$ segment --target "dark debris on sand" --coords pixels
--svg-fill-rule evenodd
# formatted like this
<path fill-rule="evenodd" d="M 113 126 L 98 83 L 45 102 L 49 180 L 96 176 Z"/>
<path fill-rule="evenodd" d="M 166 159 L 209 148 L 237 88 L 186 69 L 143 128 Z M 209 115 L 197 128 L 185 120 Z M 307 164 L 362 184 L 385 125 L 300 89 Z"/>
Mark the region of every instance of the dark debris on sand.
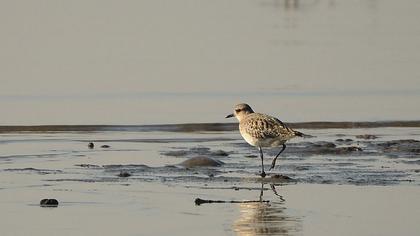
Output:
<path fill-rule="evenodd" d="M 40 206 L 43 207 L 57 207 L 59 204 L 58 200 L 54 199 L 42 199 L 40 202 Z"/>

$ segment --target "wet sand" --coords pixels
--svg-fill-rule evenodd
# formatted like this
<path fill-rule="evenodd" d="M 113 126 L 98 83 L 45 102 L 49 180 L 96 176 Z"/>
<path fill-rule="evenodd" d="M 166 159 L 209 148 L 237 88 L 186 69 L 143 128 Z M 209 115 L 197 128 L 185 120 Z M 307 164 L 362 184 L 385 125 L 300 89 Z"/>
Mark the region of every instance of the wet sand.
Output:
<path fill-rule="evenodd" d="M 177 185 L 131 182 L 129 183 L 88 183 L 82 184 L 68 183 L 57 186 L 43 186 L 3 190 L 0 204 L 2 211 L 2 235 L 9 235 L 174 235 L 331 235 L 416 235 L 419 229 L 418 218 L 420 211 L 418 204 L 419 188 L 411 186 L 369 187 L 342 185 L 316 185 L 308 184 L 288 185 L 277 187 L 277 191 L 282 195 L 285 201 L 281 203 L 269 188 L 265 189 L 263 198 L 271 203 L 211 204 L 194 206 L 195 197 L 218 199 L 258 200 L 260 193 L 258 184 L 254 184 L 256 190 L 229 190 L 194 188 L 187 188 Z M 42 208 L 38 206 L 38 199 L 45 196 L 54 196 L 61 200 L 59 208 Z"/>
<path fill-rule="evenodd" d="M 154 130 L 72 131 L 6 132 L 0 133 L 0 182 L 0 207 L 2 211 L 2 235 L 162 235 L 166 234 L 183 235 L 394 235 L 415 235 L 420 229 L 418 224 L 420 187 L 419 145 L 420 129 L 387 127 L 364 129 L 301 129 L 312 137 L 292 141 L 278 162 L 278 166 L 263 180 L 258 176 L 259 164 L 256 150 L 244 144 L 237 131 L 188 131 L 182 132 Z M 211 158 L 222 164 L 213 166 L 186 167 L 179 164 L 194 157 Z M 246 203 L 218 203 L 195 205 L 195 198 L 217 201 L 270 201 Z M 56 198 L 60 205 L 55 208 L 41 208 L 38 201 L 45 198 Z M 267 167 L 276 150 L 267 150 Z M 87 146 L 92 140 L 95 145 L 93 149 Z"/>

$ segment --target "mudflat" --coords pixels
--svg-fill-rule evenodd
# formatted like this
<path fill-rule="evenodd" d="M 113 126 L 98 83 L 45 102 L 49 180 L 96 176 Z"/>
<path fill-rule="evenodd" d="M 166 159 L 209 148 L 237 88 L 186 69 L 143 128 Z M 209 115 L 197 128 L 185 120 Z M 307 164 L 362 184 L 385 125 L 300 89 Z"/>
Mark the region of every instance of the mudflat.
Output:
<path fill-rule="evenodd" d="M 221 131 L 216 127 L 212 130 L 162 131 L 162 127 L 146 130 L 125 128 L 125 129 L 62 131 L 53 130 L 33 131 L 8 131 L 0 134 L 0 182 L 0 197 L 2 235 L 116 235 L 161 235 L 165 234 L 182 235 L 318 235 L 415 235 L 420 229 L 418 224 L 420 187 L 419 145 L 420 129 L 415 127 L 387 127 L 364 129 L 300 129 L 311 137 L 293 140 L 278 160 L 278 166 L 263 179 L 258 174 L 260 161 L 256 150 L 244 143 L 237 131 Z M 58 199 L 58 207 L 40 207 L 41 199 Z M 266 165 L 270 163 L 277 150 L 267 150 Z M 198 205 L 194 204 L 197 198 L 211 202 Z M 91 141 L 95 147 L 87 147 Z"/>

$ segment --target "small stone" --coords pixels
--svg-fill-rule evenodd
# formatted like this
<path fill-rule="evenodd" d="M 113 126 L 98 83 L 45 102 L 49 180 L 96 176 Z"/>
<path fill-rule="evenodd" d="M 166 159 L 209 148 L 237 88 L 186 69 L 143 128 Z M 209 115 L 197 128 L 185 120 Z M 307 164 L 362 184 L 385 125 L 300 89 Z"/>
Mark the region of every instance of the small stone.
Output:
<path fill-rule="evenodd" d="M 132 175 L 130 173 L 125 171 L 121 171 L 118 175 L 118 177 L 122 177 L 127 178 L 125 177 L 129 177 Z"/>
<path fill-rule="evenodd" d="M 249 155 L 245 155 L 246 158 L 256 158 L 259 156 L 255 155 L 251 155 L 253 154 Z"/>
<path fill-rule="evenodd" d="M 110 148 L 110 146 L 108 145 L 102 145 L 101 148 Z"/>
<path fill-rule="evenodd" d="M 57 207 L 59 204 L 58 200 L 54 199 L 42 199 L 40 202 L 40 206 L 43 207 Z"/>
<path fill-rule="evenodd" d="M 88 148 L 93 149 L 94 148 L 94 144 L 95 143 L 91 142 L 88 144 Z"/>
<path fill-rule="evenodd" d="M 212 153 L 212 154 L 216 156 L 229 156 L 229 153 L 226 152 L 222 150 L 217 150 Z"/>

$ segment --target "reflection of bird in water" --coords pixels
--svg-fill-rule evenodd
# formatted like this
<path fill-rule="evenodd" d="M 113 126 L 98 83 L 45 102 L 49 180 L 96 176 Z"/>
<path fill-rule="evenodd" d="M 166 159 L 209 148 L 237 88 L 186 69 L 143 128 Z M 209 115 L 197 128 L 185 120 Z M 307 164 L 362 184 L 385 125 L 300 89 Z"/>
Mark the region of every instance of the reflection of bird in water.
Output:
<path fill-rule="evenodd" d="M 271 166 L 270 170 L 274 168 L 277 158 L 286 148 L 285 142 L 297 136 L 301 137 L 305 136 L 300 132 L 296 131 L 288 127 L 281 121 L 274 117 L 259 113 L 255 113 L 248 104 L 237 104 L 234 109 L 234 113 L 227 116 L 225 118 L 236 117 L 239 122 L 239 128 L 241 135 L 249 145 L 258 147 L 261 159 L 261 176 L 265 177 L 266 175 L 264 171 L 263 154 L 262 147 L 277 147 L 282 146 L 282 148 L 273 160 Z"/>
<path fill-rule="evenodd" d="M 283 204 L 284 199 L 280 202 L 262 203 L 264 202 L 250 203 L 242 203 L 239 205 L 240 215 L 233 225 L 233 230 L 239 235 L 293 235 L 300 231 L 300 225 L 298 219 L 287 215 L 285 211 L 286 209 Z M 273 184 L 271 186 L 276 196 L 281 197 L 276 191 Z M 262 184 L 260 198 L 262 199 L 264 188 L 264 184 Z"/>

